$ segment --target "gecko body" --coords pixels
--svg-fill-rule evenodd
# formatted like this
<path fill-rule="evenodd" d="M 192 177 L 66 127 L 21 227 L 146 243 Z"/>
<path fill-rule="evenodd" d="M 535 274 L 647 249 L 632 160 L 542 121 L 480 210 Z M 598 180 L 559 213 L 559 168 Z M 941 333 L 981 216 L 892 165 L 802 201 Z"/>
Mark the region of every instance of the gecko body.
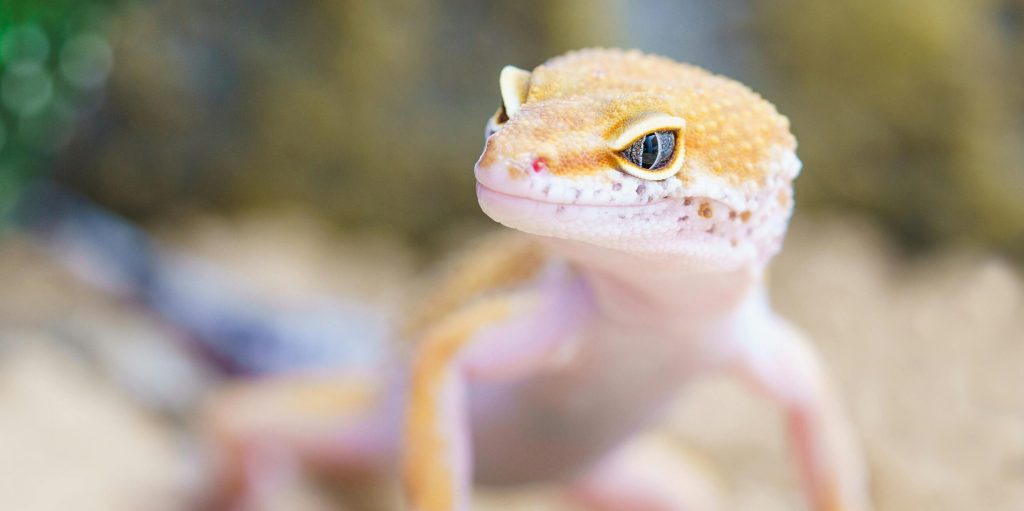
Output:
<path fill-rule="evenodd" d="M 567 487 L 566 496 L 593 509 L 691 509 L 701 506 L 696 480 L 667 478 L 630 464 L 621 446 L 655 420 L 681 386 L 693 378 L 716 371 L 732 371 L 779 404 L 785 415 L 810 507 L 817 510 L 867 510 L 862 465 L 850 431 L 816 356 L 801 334 L 772 312 L 764 285 L 765 267 L 780 247 L 792 209 L 792 182 L 801 169 L 788 121 L 772 105 L 741 84 L 688 65 L 634 51 L 592 49 L 557 57 L 529 72 L 507 66 L 499 77 L 502 105 L 487 124 L 485 148 L 475 168 L 479 202 L 486 215 L 518 232 L 466 256 L 460 270 L 411 320 L 403 332 L 418 342 L 396 403 L 366 422 L 372 435 L 334 441 L 336 458 L 346 457 L 340 443 L 398 459 L 409 508 L 418 511 L 467 511 L 473 483 L 559 482 Z M 381 431 L 394 431 L 394 442 L 382 438 Z"/>

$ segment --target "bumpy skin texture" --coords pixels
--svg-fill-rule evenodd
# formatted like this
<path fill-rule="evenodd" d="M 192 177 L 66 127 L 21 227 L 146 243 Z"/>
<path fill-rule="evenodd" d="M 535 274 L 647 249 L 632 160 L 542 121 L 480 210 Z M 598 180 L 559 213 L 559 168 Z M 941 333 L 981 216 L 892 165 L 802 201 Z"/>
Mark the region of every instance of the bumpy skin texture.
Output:
<path fill-rule="evenodd" d="M 506 68 L 500 80 L 503 105 L 488 124 L 486 147 L 475 169 L 480 206 L 493 220 L 537 237 L 545 252 L 547 273 L 523 284 L 523 290 L 536 294 L 534 306 L 510 312 L 501 321 L 480 320 L 476 332 L 463 330 L 456 352 L 422 347 L 413 372 L 446 375 L 448 388 L 411 402 L 408 431 L 432 431 L 431 438 L 442 439 L 430 456 L 407 456 L 406 476 L 429 473 L 432 478 L 406 478 L 411 508 L 423 511 L 466 509 L 470 473 L 478 479 L 509 482 L 548 478 L 575 480 L 575 488 L 598 488 L 609 508 L 635 508 L 641 500 L 634 485 L 586 484 L 608 468 L 588 476 L 585 468 L 641 428 L 686 379 L 709 370 L 730 368 L 778 401 L 786 411 L 811 505 L 816 509 L 866 509 L 861 463 L 844 419 L 816 359 L 797 332 L 771 312 L 762 284 L 763 269 L 779 249 L 792 208 L 792 181 L 801 170 L 788 122 L 772 105 L 742 85 L 694 67 L 637 52 L 598 49 L 575 52 L 547 62 L 530 72 Z M 632 167 L 622 151 L 641 136 L 663 129 L 676 133 L 676 147 L 667 175 Z M 676 497 L 661 500 L 654 509 L 684 509 L 689 504 Z M 424 438 L 410 433 L 409 443 Z"/>
<path fill-rule="evenodd" d="M 538 214 L 529 219 L 506 219 L 511 227 L 541 235 L 573 239 L 608 247 L 659 256 L 683 254 L 693 256 L 679 262 L 698 262 L 713 266 L 734 265 L 737 259 L 765 261 L 779 249 L 792 204 L 790 183 L 801 170 L 788 122 L 772 105 L 741 84 L 665 58 L 612 50 L 584 50 L 551 60 L 531 72 L 523 105 L 501 128 L 499 136 L 490 137 L 475 174 L 485 193 L 493 191 L 546 204 L 594 206 L 590 208 L 547 208 L 555 223 Z M 686 121 L 679 134 L 681 170 L 666 179 L 653 181 L 638 178 L 621 171 L 630 164 L 617 154 L 615 140 L 629 128 L 653 114 L 676 116 Z M 482 202 L 486 212 L 491 202 Z"/>
<path fill-rule="evenodd" d="M 654 111 L 685 118 L 686 171 L 677 177 L 687 183 L 695 182 L 709 175 L 720 176 L 730 185 L 763 182 L 772 171 L 762 165 L 776 148 L 791 152 L 796 146 L 787 119 L 776 111 L 773 105 L 743 85 L 696 67 L 641 53 L 612 50 L 583 50 L 553 59 L 533 71 L 526 85 L 526 100 L 510 122 L 503 129 L 503 136 L 489 141 L 490 145 L 478 163 L 485 168 L 504 158 L 533 154 L 547 158 L 549 172 L 561 176 L 588 176 L 605 174 L 604 167 L 617 165 L 608 154 L 607 143 L 633 119 Z"/>
<path fill-rule="evenodd" d="M 317 464 L 390 466 L 380 461 L 397 453 L 409 509 L 417 511 L 467 511 L 473 482 L 509 484 L 542 481 L 565 483 L 566 496 L 594 510 L 671 510 L 711 508 L 714 499 L 695 470 L 662 462 L 647 465 L 631 454 L 627 441 L 652 422 L 684 383 L 709 372 L 730 371 L 776 402 L 784 413 L 810 508 L 817 510 L 868 510 L 863 466 L 847 421 L 809 342 L 770 309 L 763 277 L 766 263 L 779 250 L 792 207 L 792 181 L 801 170 L 787 122 L 773 106 L 742 85 L 691 66 L 636 52 L 595 49 L 569 53 L 528 72 L 506 67 L 500 78 L 503 106 L 488 123 L 486 147 L 475 169 L 480 207 L 495 220 L 524 234 L 492 242 L 465 256 L 457 274 L 416 312 L 403 332 L 418 343 L 407 373 L 386 406 L 370 407 L 359 428 L 340 425 L 319 450 L 314 427 L 302 429 L 300 419 L 274 431 L 238 425 L 218 430 L 234 446 L 236 494 L 259 494 L 260 483 L 242 475 L 247 444 L 293 443 L 318 454 Z M 665 169 L 633 168 L 622 150 L 648 133 L 674 132 L 676 150 Z M 405 425 L 390 443 L 381 431 L 392 431 L 399 420 Z"/>

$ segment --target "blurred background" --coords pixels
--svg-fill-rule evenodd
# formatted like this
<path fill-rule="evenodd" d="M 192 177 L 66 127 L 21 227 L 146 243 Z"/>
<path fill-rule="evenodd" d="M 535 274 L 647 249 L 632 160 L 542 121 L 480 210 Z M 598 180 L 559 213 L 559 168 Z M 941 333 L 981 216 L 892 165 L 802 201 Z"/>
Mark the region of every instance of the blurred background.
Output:
<path fill-rule="evenodd" d="M 836 373 L 865 441 L 878 509 L 1024 509 L 1024 77 L 1024 0 L 778 0 L 583 0 L 482 2 L 460 0 L 312 1 L 2 0 L 0 12 L 0 509 L 181 509 L 206 480 L 194 420 L 200 403 L 228 378 L 314 365 L 326 349 L 335 357 L 373 357 L 359 341 L 325 348 L 321 336 L 351 330 L 343 319 L 368 315 L 385 326 L 429 280 L 435 263 L 493 225 L 476 207 L 471 168 L 481 149 L 484 123 L 498 105 L 497 73 L 506 63 L 529 69 L 569 49 L 590 46 L 634 47 L 703 66 L 749 84 L 790 117 L 804 163 L 791 238 L 773 273 L 778 307 L 814 335 Z M 800 504 L 772 409 L 725 382 L 709 382 L 688 393 L 661 433 L 710 459 L 719 473 L 729 509 L 795 509 Z M 540 509 L 551 504 L 542 490 L 480 497 L 480 509 Z M 138 285 L 181 280 L 207 312 L 184 310 L 169 294 L 138 294 Z M 315 486 L 299 488 L 284 509 L 330 509 L 339 504 Z M 273 335 L 231 328 L 267 310 L 289 310 Z M 248 353 L 229 341 L 197 350 L 175 328 L 176 321 L 194 325 L 210 339 L 246 339 Z M 178 256 L 149 258 L 158 249 Z"/>

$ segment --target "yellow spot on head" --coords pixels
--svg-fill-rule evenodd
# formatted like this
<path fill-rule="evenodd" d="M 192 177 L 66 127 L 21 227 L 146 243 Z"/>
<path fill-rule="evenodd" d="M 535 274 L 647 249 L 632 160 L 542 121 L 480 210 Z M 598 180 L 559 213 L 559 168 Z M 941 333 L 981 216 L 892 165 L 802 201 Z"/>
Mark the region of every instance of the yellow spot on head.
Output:
<path fill-rule="evenodd" d="M 617 166 L 609 133 L 617 133 L 616 127 L 640 115 L 656 113 L 683 119 L 688 127 L 683 144 L 685 159 L 680 174 L 702 169 L 736 181 L 761 180 L 773 148 L 795 149 L 795 140 L 789 131 L 788 121 L 769 103 L 742 84 L 693 66 L 638 52 L 609 49 L 592 49 L 573 52 L 550 60 L 530 73 L 526 99 L 519 110 L 489 144 L 480 162 L 485 165 L 495 161 L 499 154 L 509 157 L 536 152 L 540 146 L 548 153 L 551 173 L 562 175 L 588 175 Z"/>

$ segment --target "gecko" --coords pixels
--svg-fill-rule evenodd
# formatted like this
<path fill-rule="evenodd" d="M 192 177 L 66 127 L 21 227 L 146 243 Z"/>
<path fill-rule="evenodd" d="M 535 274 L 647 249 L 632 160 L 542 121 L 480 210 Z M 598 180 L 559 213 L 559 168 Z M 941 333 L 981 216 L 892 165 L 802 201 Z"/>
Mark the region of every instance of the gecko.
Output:
<path fill-rule="evenodd" d="M 715 504 L 682 459 L 679 467 L 651 467 L 629 455 L 631 441 L 652 425 L 684 385 L 709 374 L 731 373 L 777 405 L 785 419 L 792 452 L 809 509 L 817 511 L 863 511 L 869 509 L 866 470 L 855 435 L 821 361 L 805 334 L 773 311 L 766 289 L 766 266 L 780 250 L 793 207 L 793 182 L 802 169 L 789 122 L 772 104 L 742 84 L 699 68 L 634 50 L 586 49 L 556 57 L 529 71 L 507 65 L 499 74 L 500 106 L 486 124 L 484 151 L 475 165 L 476 193 L 483 213 L 510 229 L 464 255 L 450 277 L 412 313 L 400 336 L 414 342 L 409 356 L 360 375 L 332 373 L 284 375 L 238 386 L 219 395 L 209 409 L 207 425 L 214 442 L 222 447 L 221 469 L 230 507 L 241 509 L 261 498 L 293 463 L 281 463 L 283 451 L 311 466 L 399 475 L 407 509 L 414 511 L 469 511 L 474 484 L 514 485 L 545 481 L 563 487 L 566 499 L 591 510 L 676 510 L 709 508 Z"/>

